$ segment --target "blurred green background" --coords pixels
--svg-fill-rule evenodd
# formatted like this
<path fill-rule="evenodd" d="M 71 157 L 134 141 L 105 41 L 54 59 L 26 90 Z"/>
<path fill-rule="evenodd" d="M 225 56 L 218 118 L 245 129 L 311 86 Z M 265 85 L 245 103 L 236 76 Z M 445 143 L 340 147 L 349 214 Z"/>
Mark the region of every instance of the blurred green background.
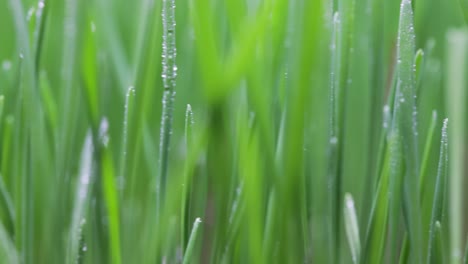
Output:
<path fill-rule="evenodd" d="M 39 1 L 0 0 L 0 94 L 4 96 L 0 135 L 1 149 L 0 169 L 6 194 L 16 215 L 12 224 L 8 222 L 8 201 L 1 214 L 2 223 L 17 253 L 27 263 L 71 263 L 73 240 L 79 240 L 79 261 L 86 263 L 171 263 L 180 262 L 195 218 L 200 217 L 204 223 L 190 263 L 310 263 L 352 263 L 341 213 L 345 193 L 353 194 L 359 225 L 359 235 L 363 247 L 385 153 L 384 105 L 392 105 L 391 96 L 395 86 L 396 59 L 401 1 L 395 0 L 176 0 L 177 81 L 170 146 L 168 184 L 165 197 L 159 197 L 155 189 L 160 166 L 160 129 L 162 110 L 162 0 L 45 0 L 42 21 L 35 19 Z M 416 143 L 422 160 L 434 110 L 438 117 L 427 158 L 427 177 L 423 184 L 430 191 L 421 202 L 423 241 L 427 241 L 439 156 L 440 131 L 446 114 L 447 70 L 447 32 L 455 28 L 467 28 L 468 0 L 416 0 L 411 3 L 414 14 L 415 45 L 425 53 L 416 86 L 419 136 Z M 92 182 L 82 217 L 87 221 L 79 235 L 73 235 L 73 222 L 83 163 L 80 158 L 88 130 L 92 135 Z M 112 192 L 107 190 L 106 172 L 116 184 L 117 218 L 109 210 Z M 108 120 L 109 145 L 101 143 L 99 128 L 104 118 Z M 397 227 L 398 245 L 403 243 L 406 231 L 400 208 Z M 187 132 L 186 105 L 191 104 L 194 117 L 193 134 Z M 339 143 L 336 151 L 330 149 L 330 131 L 335 126 Z M 126 103 L 133 104 L 125 126 Z M 463 216 L 467 211 L 467 196 L 463 193 Z M 466 99 L 459 109 L 467 119 Z M 134 87 L 135 96 L 127 99 L 128 87 Z M 156 209 L 156 199 L 162 199 L 163 208 Z M 179 204 L 189 207 L 185 216 Z M 112 218 L 120 231 L 112 230 Z M 332 87 L 338 90 L 338 97 L 334 98 Z M 336 12 L 341 22 L 333 20 Z M 384 261 L 391 262 L 390 252 Z M 14 258 L 5 253 L 4 259 Z"/>

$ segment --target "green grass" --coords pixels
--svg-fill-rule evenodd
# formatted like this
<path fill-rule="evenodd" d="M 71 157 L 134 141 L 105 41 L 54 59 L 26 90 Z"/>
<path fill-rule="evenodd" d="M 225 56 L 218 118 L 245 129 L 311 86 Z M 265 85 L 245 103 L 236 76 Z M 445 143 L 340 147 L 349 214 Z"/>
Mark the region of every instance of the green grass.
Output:
<path fill-rule="evenodd" d="M 467 263 L 466 186 L 468 57 L 467 0 L 401 0 L 97 0 L 0 0 L 0 263 L 387 263 Z"/>

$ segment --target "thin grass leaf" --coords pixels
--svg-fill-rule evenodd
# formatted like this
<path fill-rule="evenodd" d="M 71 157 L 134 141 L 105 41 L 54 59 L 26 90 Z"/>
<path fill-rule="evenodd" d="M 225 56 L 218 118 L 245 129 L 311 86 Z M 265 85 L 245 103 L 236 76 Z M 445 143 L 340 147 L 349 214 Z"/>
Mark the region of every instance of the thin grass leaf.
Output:
<path fill-rule="evenodd" d="M 177 70 L 176 61 L 176 33 L 175 0 L 163 0 L 162 5 L 163 43 L 162 41 L 162 77 L 164 90 L 162 102 L 163 106 L 162 111 L 160 138 L 159 161 L 159 177 L 157 185 L 158 195 L 159 197 L 157 203 L 160 203 L 165 193 L 165 187 L 167 179 L 169 157 L 170 141 L 172 132 L 173 112 L 176 83 Z"/>
<path fill-rule="evenodd" d="M 121 263 L 121 257 L 120 226 L 120 217 L 119 202 L 116 181 L 116 177 L 114 165 L 112 158 L 111 151 L 108 145 L 108 123 L 106 119 L 102 119 L 100 127 L 100 135 L 102 143 L 102 158 L 101 172 L 102 176 L 102 185 L 106 207 L 108 224 L 109 240 L 109 258 L 112 263 L 119 264 Z"/>
<path fill-rule="evenodd" d="M 183 185 L 182 195 L 181 216 L 181 244 L 183 249 L 186 244 L 188 232 L 188 213 L 190 210 L 187 204 L 191 204 L 187 197 L 189 197 L 192 192 L 192 183 L 189 179 L 189 172 L 188 170 L 189 164 L 185 163 L 184 179 L 185 178 Z M 191 150 L 193 137 L 192 133 L 194 120 L 193 117 L 193 113 L 190 104 L 188 104 L 186 109 L 185 122 L 185 140 L 186 154 Z"/>
<path fill-rule="evenodd" d="M 383 167 L 381 171 L 382 175 L 380 178 L 373 202 L 370 218 L 367 228 L 365 244 L 362 256 L 362 264 L 382 263 L 383 259 L 383 255 L 384 243 L 386 239 L 387 233 L 388 212 L 389 206 L 389 185 L 390 163 L 390 156 L 387 149 L 384 159 Z"/>
<path fill-rule="evenodd" d="M 448 157 L 448 136 L 447 132 L 448 128 L 448 119 L 445 119 L 443 123 L 440 150 L 438 169 L 434 193 L 433 203 L 432 210 L 429 235 L 429 241 L 427 254 L 427 263 L 431 264 L 435 263 L 439 263 L 437 257 L 436 250 L 438 250 L 436 247 L 436 223 L 442 220 L 443 206 L 443 196 L 445 192 L 446 185 Z"/>
<path fill-rule="evenodd" d="M 359 229 L 354 200 L 351 194 L 346 193 L 344 199 L 344 218 L 345 228 L 351 253 L 352 253 L 353 263 L 357 264 L 359 262 L 361 251 L 361 245 L 359 235 Z"/>
<path fill-rule="evenodd" d="M 90 131 L 88 131 L 83 147 L 81 156 L 79 177 L 76 184 L 75 197 L 73 207 L 72 218 L 69 231 L 67 252 L 66 263 L 73 264 L 77 262 L 80 257 L 81 251 L 82 251 L 80 243 L 82 239 L 84 226 L 86 223 L 86 216 L 90 200 L 90 186 L 94 183 L 93 162 L 93 157 L 94 147 L 92 141 L 92 135 Z"/>
<path fill-rule="evenodd" d="M 135 100 L 135 91 L 134 87 L 130 86 L 127 91 L 125 103 L 124 118 L 123 124 L 122 149 L 119 161 L 120 161 L 119 176 L 119 189 L 122 189 L 129 181 L 128 175 L 126 175 L 128 150 L 129 134 L 129 123 L 131 122 L 131 118 L 134 116 L 135 106 L 134 108 Z M 134 183 L 129 183 L 132 185 Z"/>
<path fill-rule="evenodd" d="M 423 73 L 424 56 L 424 52 L 422 49 L 418 49 L 415 55 L 414 61 L 415 69 L 415 81 L 417 86 L 417 90 L 419 90 L 420 85 L 419 85 L 421 81 L 421 77 Z M 419 94 L 418 92 L 415 93 Z"/>
<path fill-rule="evenodd" d="M 193 226 L 192 230 L 184 256 L 183 260 L 183 264 L 186 264 L 194 262 L 193 261 L 194 252 L 195 244 L 197 240 L 198 235 L 198 231 L 200 223 L 202 222 L 200 218 L 197 218 L 194 223 Z"/>
<path fill-rule="evenodd" d="M 427 134 L 426 139 L 423 155 L 420 172 L 419 179 L 420 197 L 422 202 L 424 200 L 425 192 L 426 180 L 428 172 L 427 173 L 428 168 L 429 156 L 432 151 L 433 145 L 433 137 L 435 129 L 437 122 L 437 112 L 435 109 L 432 113 L 431 123 L 430 123 Z"/>

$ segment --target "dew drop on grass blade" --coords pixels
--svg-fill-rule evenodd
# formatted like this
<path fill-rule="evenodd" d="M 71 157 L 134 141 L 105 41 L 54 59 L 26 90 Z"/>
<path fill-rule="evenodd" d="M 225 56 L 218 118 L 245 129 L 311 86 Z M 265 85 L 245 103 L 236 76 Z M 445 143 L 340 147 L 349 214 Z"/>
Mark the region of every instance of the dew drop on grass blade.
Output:
<path fill-rule="evenodd" d="M 422 233 L 421 226 L 418 180 L 419 174 L 418 134 L 416 100 L 415 69 L 414 61 L 415 47 L 415 37 L 413 21 L 413 14 L 411 0 L 402 0 L 400 8 L 400 14 L 397 47 L 397 88 L 395 98 L 394 113 L 395 131 L 401 139 L 403 157 L 405 173 L 402 187 L 404 216 L 407 226 L 411 251 L 409 260 L 415 263 L 420 263 L 422 259 L 421 244 Z"/>
<path fill-rule="evenodd" d="M 159 164 L 159 177 L 157 185 L 158 195 L 158 208 L 160 208 L 161 199 L 164 197 L 164 190 L 166 183 L 169 156 L 170 140 L 172 132 L 173 107 L 175 91 L 177 71 L 176 60 L 176 32 L 175 9 L 175 0 L 162 0 L 162 22 L 163 30 L 162 53 L 162 73 L 163 87 L 164 89 L 162 103 L 163 104 L 162 113 L 160 137 Z"/>
<path fill-rule="evenodd" d="M 75 196 L 73 206 L 71 223 L 69 231 L 67 255 L 67 264 L 72 264 L 76 263 L 79 257 L 80 250 L 79 250 L 83 226 L 86 222 L 86 213 L 90 197 L 90 185 L 93 181 L 93 154 L 94 148 L 92 140 L 92 135 L 89 130 L 86 136 L 81 155 L 79 178 L 76 184 Z"/>

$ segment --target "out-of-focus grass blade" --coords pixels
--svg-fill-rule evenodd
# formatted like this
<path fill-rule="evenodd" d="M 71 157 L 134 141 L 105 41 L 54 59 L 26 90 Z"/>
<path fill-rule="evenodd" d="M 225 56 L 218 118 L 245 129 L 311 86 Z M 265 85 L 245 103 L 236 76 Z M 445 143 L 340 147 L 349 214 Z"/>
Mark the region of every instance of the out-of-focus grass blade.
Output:
<path fill-rule="evenodd" d="M 429 126 L 424 149 L 420 172 L 419 181 L 420 197 L 422 202 L 424 199 L 426 182 L 427 174 L 428 174 L 427 169 L 429 160 L 429 156 L 431 152 L 433 145 L 433 137 L 438 118 L 437 117 L 437 111 L 434 110 L 432 113 L 432 117 L 431 122 Z"/>
<path fill-rule="evenodd" d="M 239 159 L 240 173 L 245 187 L 246 216 L 248 232 L 249 249 L 249 263 L 263 263 L 262 244 L 263 233 L 261 220 L 263 215 L 261 214 L 263 201 L 262 182 L 262 169 L 259 155 L 257 130 L 253 129 L 249 129 L 245 122 L 241 122 L 241 129 L 239 129 L 240 137 L 239 142 L 240 146 L 239 155 L 240 155 Z M 251 135 L 249 130 L 252 130 Z"/>
<path fill-rule="evenodd" d="M 466 113 L 465 103 L 466 97 L 466 74 L 468 47 L 468 31 L 456 30 L 448 32 L 448 42 L 446 55 L 447 56 L 445 85 L 447 114 L 451 124 L 449 131 L 449 136 L 450 140 L 449 145 L 450 156 L 449 165 L 449 191 L 450 195 L 449 199 L 450 203 L 450 243 L 451 247 L 450 254 L 450 263 L 460 263 L 462 256 L 462 251 L 463 209 L 463 173 L 465 161 L 464 160 L 464 147 L 466 143 L 466 135 L 465 131 L 466 119 L 465 113 Z"/>
<path fill-rule="evenodd" d="M 403 161 L 402 140 L 398 130 L 395 120 L 388 137 L 388 147 L 390 156 L 389 187 L 389 191 L 392 195 L 389 195 L 389 217 L 388 221 L 389 229 L 390 258 L 390 262 L 395 263 L 397 259 L 397 255 L 396 253 L 399 243 L 398 238 L 398 234 L 400 219 L 400 214 L 402 201 L 404 176 L 403 165 Z"/>
<path fill-rule="evenodd" d="M 217 43 L 216 42 L 215 31 L 213 30 L 214 20 L 212 13 L 212 9 L 209 0 L 190 0 L 190 6 L 192 23 L 196 39 L 196 44 L 197 54 L 200 59 L 200 71 L 203 77 L 206 95 L 212 98 L 219 98 L 220 91 L 216 91 L 220 82 L 219 78 L 222 67 Z"/>
<path fill-rule="evenodd" d="M 427 264 L 440 263 L 437 258 L 437 254 L 436 241 L 436 226 L 437 222 L 442 220 L 443 196 L 445 194 L 446 180 L 448 157 L 448 138 L 447 131 L 448 121 L 449 120 L 445 119 L 443 124 L 439 160 L 438 169 L 434 193 L 429 235 L 428 249 L 427 256 Z"/>
<path fill-rule="evenodd" d="M 14 235 L 14 227 L 16 219 L 16 215 L 14 209 L 14 205 L 11 196 L 6 187 L 4 182 L 3 175 L 0 175 L 0 195 L 2 212 L 0 214 L 2 218 L 4 225 L 5 231 L 8 231 L 9 236 L 10 235 Z"/>
<path fill-rule="evenodd" d="M 408 244 L 408 239 L 406 234 L 405 236 L 402 243 L 399 260 L 399 264 L 406 264 L 408 263 L 409 253 L 409 249 L 410 251 Z"/>
<path fill-rule="evenodd" d="M 388 149 L 385 155 L 383 167 L 381 173 L 382 173 L 374 199 L 369 223 L 368 223 L 364 250 L 362 253 L 362 263 L 365 264 L 382 263 L 383 259 L 383 251 L 387 233 L 388 209 L 389 205 L 388 201 L 389 197 L 389 185 L 390 163 L 390 159 Z"/>
<path fill-rule="evenodd" d="M 98 101 L 99 103 L 98 95 L 97 76 L 98 72 L 97 53 L 95 27 L 91 18 L 90 14 L 88 19 L 86 19 L 86 25 L 84 28 L 83 44 L 82 47 L 81 70 L 84 82 L 84 94 L 87 102 L 88 108 L 88 113 L 92 122 L 93 126 L 97 126 L 98 118 Z"/>
<path fill-rule="evenodd" d="M 90 198 L 90 185 L 94 183 L 93 174 L 93 155 L 94 149 L 92 139 L 92 135 L 90 131 L 88 131 L 82 151 L 79 177 L 76 184 L 75 197 L 73 206 L 73 210 L 70 228 L 69 232 L 67 254 L 66 263 L 73 264 L 77 262 L 80 257 L 81 250 L 80 242 L 83 236 L 82 232 L 83 226 L 86 222 L 86 215 Z"/>
<path fill-rule="evenodd" d="M 0 259 L 1 259 L 3 263 L 13 264 L 17 264 L 22 263 L 20 260 L 19 255 L 15 246 L 4 226 L 0 221 Z"/>
<path fill-rule="evenodd" d="M 352 195 L 346 192 L 344 199 L 344 220 L 347 237 L 353 260 L 355 264 L 359 263 L 360 255 L 361 251 L 361 247 L 359 235 L 359 228 L 354 201 Z"/>
<path fill-rule="evenodd" d="M 122 147 L 119 160 L 120 164 L 119 173 L 119 187 L 123 187 L 125 185 L 129 182 L 129 175 L 126 174 L 128 149 L 129 139 L 129 127 L 131 127 L 130 122 L 133 125 L 132 119 L 135 113 L 135 91 L 134 87 L 130 86 L 127 91 L 125 103 L 124 118 L 123 126 Z M 133 186 L 133 183 L 130 184 Z"/>
<path fill-rule="evenodd" d="M 102 184 L 105 202 L 107 210 L 109 235 L 109 259 L 116 264 L 121 264 L 120 227 L 120 216 L 118 199 L 118 195 L 115 176 L 116 177 L 114 165 L 112 158 L 112 153 L 108 145 L 108 136 L 107 132 L 108 126 L 107 120 L 105 119 L 101 122 L 100 133 L 102 144 L 102 172 Z"/>
<path fill-rule="evenodd" d="M 201 220 L 202 219 L 198 218 L 194 221 L 193 227 L 185 252 L 183 260 L 183 264 L 188 264 L 194 262 L 193 259 L 193 252 L 198 235 L 198 231 Z"/>
<path fill-rule="evenodd" d="M 186 242 L 186 237 L 188 233 L 187 226 L 188 214 L 186 213 L 190 210 L 187 207 L 187 203 L 191 203 L 187 199 L 187 198 L 191 192 L 192 187 L 192 183 L 189 179 L 189 172 L 187 168 L 189 164 L 185 164 L 186 167 L 184 173 L 185 179 L 183 183 L 181 213 L 181 244 L 184 249 Z M 188 104 L 186 109 L 185 124 L 185 141 L 186 153 L 189 153 L 192 145 L 192 137 L 193 137 L 192 133 L 194 120 L 193 119 L 193 113 L 190 104 Z"/>
<path fill-rule="evenodd" d="M 444 238 L 441 224 L 438 220 L 435 224 L 435 242 L 433 252 L 433 257 L 431 257 L 431 262 L 428 261 L 428 263 L 448 263 L 448 259 L 447 258 L 444 250 L 446 243 L 446 241 L 444 241 Z"/>
<path fill-rule="evenodd" d="M 464 255 L 463 264 L 468 264 L 468 238 L 465 242 L 465 251 Z"/>
<path fill-rule="evenodd" d="M 41 72 L 39 76 L 39 87 L 41 95 L 42 101 L 43 99 L 44 110 L 48 120 L 49 120 L 52 131 L 54 131 L 57 127 L 57 112 L 58 114 L 56 99 L 55 101 L 54 95 L 51 88 L 49 80 L 48 80 L 46 72 Z"/>
<path fill-rule="evenodd" d="M 417 87 L 416 89 L 418 90 L 420 86 L 421 77 L 423 73 L 424 57 L 424 53 L 422 49 L 418 49 L 418 50 L 415 55 L 414 61 L 415 69 L 415 80 Z"/>

